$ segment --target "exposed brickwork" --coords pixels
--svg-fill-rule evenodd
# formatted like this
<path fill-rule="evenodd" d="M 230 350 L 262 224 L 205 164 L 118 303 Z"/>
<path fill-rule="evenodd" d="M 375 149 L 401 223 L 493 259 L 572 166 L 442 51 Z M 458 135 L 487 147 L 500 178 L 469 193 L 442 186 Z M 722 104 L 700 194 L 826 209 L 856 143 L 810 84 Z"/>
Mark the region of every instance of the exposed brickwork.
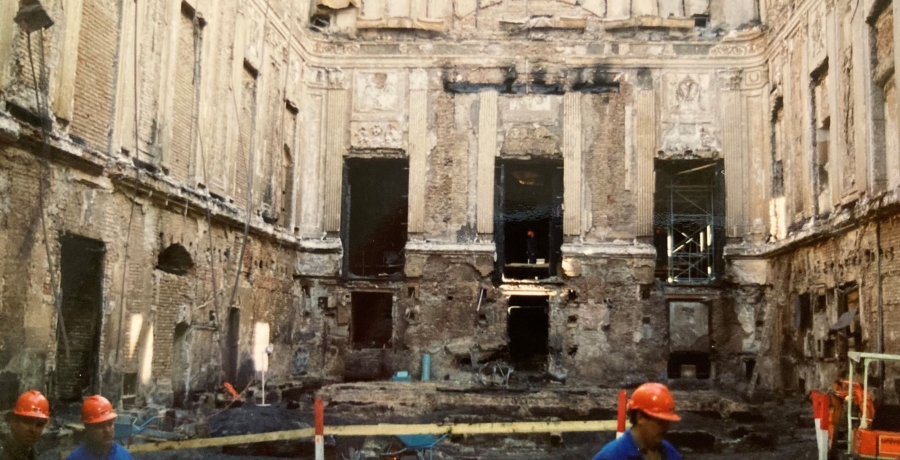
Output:
<path fill-rule="evenodd" d="M 75 115 L 71 125 L 71 133 L 85 140 L 92 147 L 102 150 L 108 147 L 112 114 L 115 71 L 113 71 L 118 39 L 118 19 L 115 8 L 111 8 L 110 2 L 99 0 L 86 0 L 83 4 L 83 17 L 78 49 L 78 67 L 76 72 Z"/>

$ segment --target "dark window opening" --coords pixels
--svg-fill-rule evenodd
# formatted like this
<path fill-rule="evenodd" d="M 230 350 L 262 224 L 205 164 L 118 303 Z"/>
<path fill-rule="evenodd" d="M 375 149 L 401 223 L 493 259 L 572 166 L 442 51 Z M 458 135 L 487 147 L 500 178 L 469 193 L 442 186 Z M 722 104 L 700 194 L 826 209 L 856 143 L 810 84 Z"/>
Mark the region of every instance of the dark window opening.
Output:
<path fill-rule="evenodd" d="M 344 249 L 344 276 L 365 277 L 402 277 L 405 262 L 405 246 L 407 239 L 408 193 L 408 168 L 405 160 L 391 159 L 350 159 L 346 160 L 343 195 L 342 238 Z"/>
<path fill-rule="evenodd" d="M 282 167 L 281 207 L 279 216 L 281 226 L 286 228 L 290 227 L 293 204 L 294 176 L 294 163 L 289 145 L 285 145 L 283 150 Z"/>
<path fill-rule="evenodd" d="M 104 242 L 73 235 L 66 235 L 60 238 L 61 248 L 60 263 L 61 267 L 62 321 L 66 331 L 69 346 L 67 359 L 65 342 L 59 339 L 57 349 L 57 390 L 60 399 L 64 401 L 80 401 L 83 394 L 99 392 L 99 352 L 101 332 L 102 298 L 102 266 L 105 249 Z"/>
<path fill-rule="evenodd" d="M 544 371 L 548 356 L 548 347 L 549 331 L 548 298 L 543 296 L 514 296 L 510 298 L 509 305 L 508 329 L 510 358 L 516 369 L 524 371 Z"/>
<path fill-rule="evenodd" d="M 796 329 L 800 331 L 808 331 L 812 326 L 812 320 L 813 316 L 811 298 L 811 296 L 808 292 L 797 296 L 795 303 L 795 314 L 794 323 Z"/>
<path fill-rule="evenodd" d="M 495 240 L 497 247 L 497 276 L 508 279 L 543 279 L 557 275 L 558 265 L 561 259 L 563 180 L 562 161 L 542 161 L 500 160 L 496 168 L 495 217 Z"/>
<path fill-rule="evenodd" d="M 710 379 L 711 365 L 708 353 L 696 352 L 672 352 L 669 356 L 667 371 L 669 378 L 685 378 Z"/>
<path fill-rule="evenodd" d="M 657 250 L 656 277 L 669 283 L 692 284 L 710 283 L 718 278 L 724 267 L 723 253 L 725 236 L 725 202 L 724 161 L 690 160 L 657 160 L 655 165 L 656 179 L 656 188 L 654 200 L 654 244 Z"/>
<path fill-rule="evenodd" d="M 806 389 L 806 383 L 805 379 L 801 378 L 798 378 L 798 390 L 800 394 L 806 394 L 807 390 Z"/>
<path fill-rule="evenodd" d="M 697 28 L 707 28 L 709 25 L 709 15 L 698 14 L 693 15 L 694 21 L 694 26 Z"/>
<path fill-rule="evenodd" d="M 827 299 L 824 294 L 820 294 L 816 296 L 815 313 L 821 313 L 827 311 Z"/>
<path fill-rule="evenodd" d="M 859 309 L 860 303 L 858 286 L 855 284 L 851 284 L 839 290 L 838 313 L 839 323 L 847 314 L 852 316 L 847 325 L 832 331 L 836 337 L 835 344 L 836 352 L 839 358 L 846 358 L 847 351 L 865 351 L 862 341 L 862 329 L 860 320 Z"/>
<path fill-rule="evenodd" d="M 784 196 L 784 167 L 782 153 L 784 142 L 784 134 L 783 130 L 784 124 L 784 111 L 783 98 L 779 97 L 775 101 L 771 123 L 772 180 L 772 193 L 774 197 L 780 197 Z"/>
<path fill-rule="evenodd" d="M 814 137 L 813 171 L 815 176 L 816 206 L 819 213 L 825 212 L 831 208 L 831 201 L 828 170 L 829 166 L 830 116 L 830 107 L 828 101 L 828 87 L 827 60 L 822 67 L 814 73 L 811 90 L 812 96 L 812 110 Z"/>
<path fill-rule="evenodd" d="M 747 359 L 744 363 L 745 377 L 748 382 L 752 379 L 753 373 L 755 369 L 756 363 L 756 359 Z"/>
<path fill-rule="evenodd" d="M 171 245 L 159 254 L 156 269 L 172 274 L 180 276 L 188 274 L 194 265 L 191 255 L 183 245 L 175 243 Z"/>
<path fill-rule="evenodd" d="M 351 318 L 351 332 L 353 347 L 357 349 L 378 348 L 391 348 L 393 329 L 393 301 L 391 293 L 371 292 L 353 292 L 351 296 L 352 307 Z"/>

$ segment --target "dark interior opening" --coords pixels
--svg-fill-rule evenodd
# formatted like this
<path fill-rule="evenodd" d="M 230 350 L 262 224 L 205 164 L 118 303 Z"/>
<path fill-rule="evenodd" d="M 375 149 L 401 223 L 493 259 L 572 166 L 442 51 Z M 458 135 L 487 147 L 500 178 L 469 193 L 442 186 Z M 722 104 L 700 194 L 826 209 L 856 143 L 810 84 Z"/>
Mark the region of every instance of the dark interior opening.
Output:
<path fill-rule="evenodd" d="M 240 325 L 240 309 L 231 307 L 228 313 L 228 321 L 226 333 L 226 348 L 223 362 L 225 369 L 226 379 L 233 384 L 237 382 L 239 351 Z"/>
<path fill-rule="evenodd" d="M 498 254 L 498 273 L 509 279 L 543 279 L 557 274 L 557 266 L 560 261 L 562 238 L 563 165 L 561 161 L 513 160 L 503 160 L 498 162 L 496 173 L 495 220 L 495 238 Z"/>
<path fill-rule="evenodd" d="M 711 365 L 708 353 L 698 352 L 672 352 L 669 356 L 667 371 L 668 378 L 685 378 L 710 379 Z"/>
<path fill-rule="evenodd" d="M 812 326 L 812 322 L 813 316 L 811 296 L 809 293 L 799 294 L 796 300 L 795 309 L 795 326 L 798 330 L 803 331 L 809 330 Z"/>
<path fill-rule="evenodd" d="M 182 276 L 188 274 L 194 265 L 190 254 L 185 247 L 177 243 L 169 246 L 159 254 L 156 269 L 176 275 Z"/>
<path fill-rule="evenodd" d="M 548 298 L 544 296 L 512 296 L 509 302 L 508 330 L 510 359 L 517 370 L 530 371 L 543 371 L 547 363 L 549 330 Z"/>
<path fill-rule="evenodd" d="M 391 348 L 393 329 L 393 302 L 391 293 L 375 292 L 353 292 L 351 296 L 352 305 L 351 320 L 351 331 L 353 347 L 357 349 L 378 348 Z"/>
<path fill-rule="evenodd" d="M 342 240 L 344 247 L 344 275 L 350 277 L 402 277 L 405 260 L 404 250 L 407 239 L 408 193 L 408 169 L 406 159 L 365 159 L 349 158 L 345 162 L 342 214 Z"/>
<path fill-rule="evenodd" d="M 657 250 L 656 271 L 657 278 L 670 283 L 689 284 L 703 284 L 715 281 L 724 268 L 723 254 L 725 239 L 725 193 L 724 162 L 720 160 L 655 160 L 656 184 L 654 199 L 654 244 Z"/>
<path fill-rule="evenodd" d="M 61 248 L 60 264 L 61 268 L 62 316 L 69 345 L 69 354 L 67 358 L 64 340 L 59 340 L 57 348 L 57 389 L 59 398 L 64 401 L 80 401 L 85 391 L 93 393 L 98 392 L 99 376 L 99 351 L 101 331 L 100 327 L 102 310 L 102 265 L 105 249 L 104 242 L 68 234 L 60 238 Z"/>

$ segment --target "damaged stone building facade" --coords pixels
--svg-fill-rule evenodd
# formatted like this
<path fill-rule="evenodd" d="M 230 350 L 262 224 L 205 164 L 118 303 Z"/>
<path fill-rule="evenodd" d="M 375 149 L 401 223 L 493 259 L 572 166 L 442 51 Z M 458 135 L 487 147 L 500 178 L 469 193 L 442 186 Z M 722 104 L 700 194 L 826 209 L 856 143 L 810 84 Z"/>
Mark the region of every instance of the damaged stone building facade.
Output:
<path fill-rule="evenodd" d="M 900 191 L 894 45 L 899 30 L 890 0 L 221 0 L 40 0 L 0 5 L 0 321 L 0 408 L 24 388 L 40 388 L 62 401 L 99 391 L 116 401 L 191 404 L 191 395 L 232 382 L 239 390 L 259 380 L 263 368 L 272 387 L 309 382 L 389 379 L 399 369 L 420 376 L 423 354 L 430 355 L 432 379 L 470 384 L 499 360 L 534 380 L 623 387 L 649 380 L 684 379 L 729 388 L 803 392 L 826 386 L 846 368 L 846 350 L 900 352 L 900 292 L 893 281 L 900 267 L 893 259 Z M 26 33 L 37 9 L 47 12 L 54 25 Z M 889 367 L 881 377 L 892 392 L 898 372 Z"/>

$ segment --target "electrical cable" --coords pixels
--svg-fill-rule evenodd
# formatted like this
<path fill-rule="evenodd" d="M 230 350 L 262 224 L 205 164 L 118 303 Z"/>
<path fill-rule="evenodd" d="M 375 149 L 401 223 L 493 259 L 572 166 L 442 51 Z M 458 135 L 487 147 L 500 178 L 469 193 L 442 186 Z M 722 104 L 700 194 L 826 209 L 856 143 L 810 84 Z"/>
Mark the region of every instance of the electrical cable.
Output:
<path fill-rule="evenodd" d="M 45 204 L 44 195 L 46 191 L 45 174 L 41 174 L 39 178 L 39 206 L 44 244 L 50 278 L 51 289 L 53 293 L 55 306 L 57 310 L 59 327 L 57 331 L 61 332 L 67 362 L 71 361 L 71 355 L 65 323 L 62 311 L 60 287 L 58 286 L 49 243 L 45 211 Z M 45 114 L 41 101 L 39 87 L 33 59 L 31 32 L 26 34 L 29 60 L 32 74 L 33 83 L 42 136 L 41 157 L 40 161 L 42 168 L 48 174 L 52 173 L 48 161 L 49 135 L 46 126 L 49 116 Z M 43 57 L 43 35 L 41 31 L 41 52 Z M 44 72 L 42 67 L 41 76 L 43 81 Z M 44 62 L 42 57 L 42 66 Z"/>

